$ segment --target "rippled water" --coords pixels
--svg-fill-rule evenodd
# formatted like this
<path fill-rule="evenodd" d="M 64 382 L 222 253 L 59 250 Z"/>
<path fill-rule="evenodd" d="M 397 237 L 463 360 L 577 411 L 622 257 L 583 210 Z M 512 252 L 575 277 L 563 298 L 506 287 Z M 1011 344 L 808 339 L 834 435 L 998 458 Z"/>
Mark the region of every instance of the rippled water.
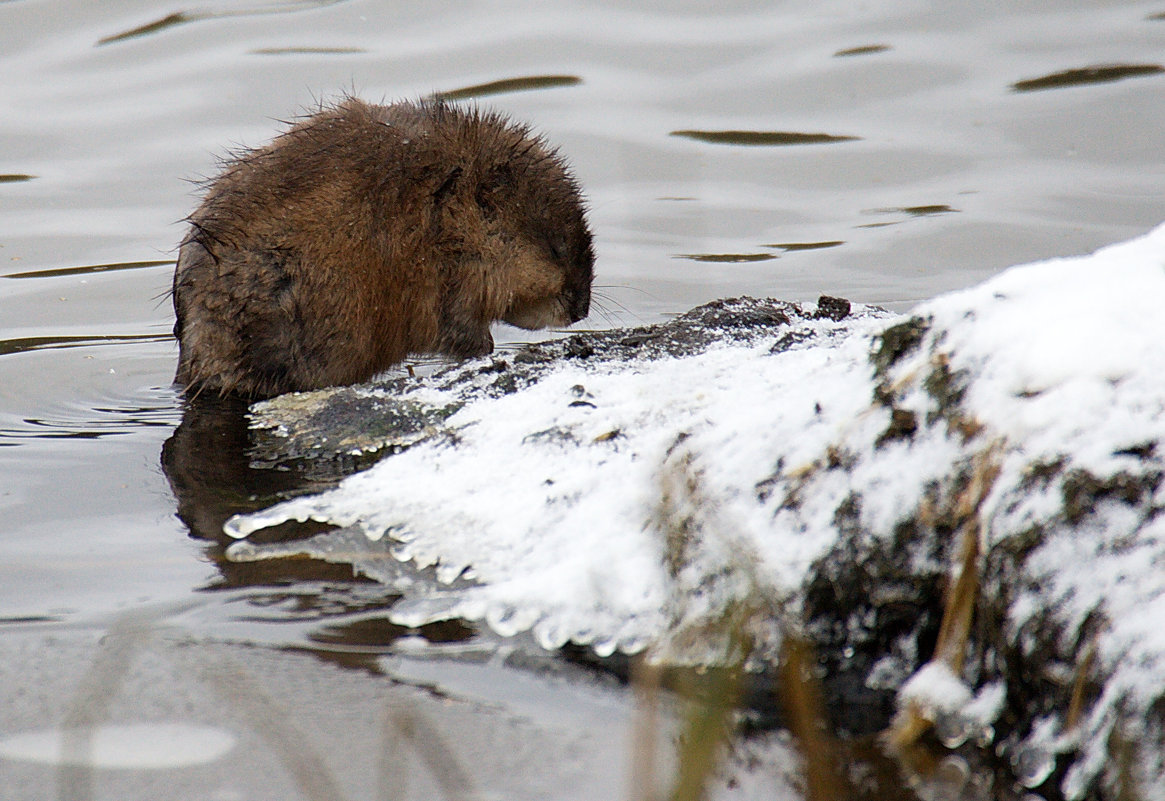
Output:
<path fill-rule="evenodd" d="M 714 297 L 756 293 L 801 301 L 825 293 L 904 309 L 917 299 L 971 284 L 1012 263 L 1082 252 L 1138 234 L 1165 218 L 1165 7 L 1161 3 L 1025 2 L 1008 4 L 848 2 L 394 4 L 367 2 L 216 3 L 185 9 L 129 0 L 99 3 L 0 1 L 0 500 L 0 640 L 35 625 L 102 628 L 106 615 L 150 601 L 192 603 L 191 635 L 295 645 L 331 640 L 317 621 L 363 608 L 350 587 L 335 594 L 294 574 L 227 573 L 181 519 L 159 455 L 182 414 L 170 384 L 176 355 L 167 291 L 182 220 L 197 200 L 189 180 L 214 173 L 216 156 L 233 146 L 263 143 L 296 110 L 346 90 L 374 100 L 442 93 L 495 106 L 536 126 L 566 153 L 590 199 L 604 309 L 589 320 L 595 327 L 655 321 Z M 295 482 L 257 479 L 239 464 L 237 502 L 294 488 Z M 185 470 L 215 472 L 219 453 L 188 451 Z M 518 341 L 518 332 L 501 329 L 498 342 Z M 467 632 L 432 635 L 457 643 Z"/>

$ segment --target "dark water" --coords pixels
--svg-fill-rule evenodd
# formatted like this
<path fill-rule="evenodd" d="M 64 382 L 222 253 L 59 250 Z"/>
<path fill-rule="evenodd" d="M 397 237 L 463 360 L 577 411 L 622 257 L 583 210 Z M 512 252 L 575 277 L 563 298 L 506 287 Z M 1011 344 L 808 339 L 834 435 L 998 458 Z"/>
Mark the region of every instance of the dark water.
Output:
<path fill-rule="evenodd" d="M 0 737 L 56 726 L 80 709 L 98 722 L 200 720 L 241 740 L 211 767 L 102 771 L 86 776 L 0 757 L 0 798 L 147 797 L 183 781 L 213 798 L 334 797 L 333 788 L 305 788 L 282 755 L 304 730 L 348 797 L 457 797 L 473 787 L 492 797 L 608 798 L 626 794 L 633 712 L 626 691 L 553 659 L 526 665 L 490 638 L 455 625 L 419 638 L 389 629 L 376 612 L 386 601 L 377 588 L 327 565 L 225 568 L 207 535 L 218 515 L 303 486 L 303 476 L 258 474 L 246 466 L 236 431 L 215 430 L 222 447 L 182 447 L 177 483 L 234 490 L 182 509 L 162 468 L 162 450 L 181 418 L 181 401 L 169 385 L 176 355 L 167 292 L 181 219 L 197 200 L 189 180 L 213 173 L 216 154 L 267 139 L 296 110 L 345 90 L 374 100 L 442 92 L 495 106 L 536 125 L 569 156 L 591 202 L 604 307 L 587 322 L 596 326 L 651 322 L 715 297 L 752 293 L 803 301 L 824 293 L 905 309 L 919 299 L 976 282 L 1013 263 L 1082 252 L 1136 235 L 1165 219 L 1165 5 L 1121 2 L 923 3 L 395 4 L 364 2 L 219 3 L 183 9 L 127 0 L 100 3 L 0 1 L 0 696 Z M 376 795 L 384 715 L 424 722 L 422 734 L 397 742 L 412 783 L 400 796 Z M 780 791 L 781 756 L 763 749 L 757 770 L 738 764 L 736 797 Z M 444 746 L 466 768 L 462 786 L 438 787 L 427 758 Z M 125 614 L 147 614 L 123 648 L 97 645 L 97 638 Z M 103 676 L 121 677 L 101 709 L 84 702 L 82 689 Z M 519 341 L 519 332 L 501 328 L 498 342 Z M 95 658 L 115 667 L 86 672 Z"/>

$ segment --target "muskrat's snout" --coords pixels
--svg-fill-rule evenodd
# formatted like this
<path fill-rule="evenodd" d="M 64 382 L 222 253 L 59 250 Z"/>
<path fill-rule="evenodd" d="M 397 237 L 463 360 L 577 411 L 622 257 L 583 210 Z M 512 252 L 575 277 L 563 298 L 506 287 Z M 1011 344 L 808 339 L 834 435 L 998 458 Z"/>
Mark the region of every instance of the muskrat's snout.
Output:
<path fill-rule="evenodd" d="M 587 317 L 589 310 L 591 295 L 590 283 L 588 283 L 571 291 L 566 307 L 571 325 Z"/>
<path fill-rule="evenodd" d="M 510 324 L 529 330 L 568 326 L 585 318 L 589 313 L 594 260 L 591 237 L 580 214 L 576 222 L 570 219 L 549 221 L 547 228 L 565 228 L 564 237 L 572 237 L 575 243 L 572 255 L 565 256 L 563 246 L 546 249 L 512 237 L 507 244 L 504 234 L 497 236 L 494 251 L 509 250 L 509 257 L 499 260 L 505 267 L 506 280 L 503 285 L 513 290 L 503 297 L 504 306 L 487 315 L 490 319 L 500 319 Z"/>
<path fill-rule="evenodd" d="M 569 323 L 573 324 L 588 316 L 591 298 L 591 291 L 594 275 L 594 252 L 591 234 L 585 222 L 581 217 L 574 225 L 574 232 L 581 240 L 581 247 L 577 250 L 572 266 L 565 270 L 565 285 L 563 293 L 564 308 L 569 318 Z"/>

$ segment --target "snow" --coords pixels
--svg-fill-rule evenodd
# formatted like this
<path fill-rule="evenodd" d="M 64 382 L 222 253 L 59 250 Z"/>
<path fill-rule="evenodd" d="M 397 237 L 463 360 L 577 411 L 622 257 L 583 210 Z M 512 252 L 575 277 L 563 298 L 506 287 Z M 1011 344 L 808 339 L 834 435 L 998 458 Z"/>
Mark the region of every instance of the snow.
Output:
<path fill-rule="evenodd" d="M 654 526 L 667 452 L 684 433 L 683 450 L 709 457 L 703 478 L 725 517 L 736 525 L 767 528 L 771 512 L 756 504 L 751 487 L 770 476 L 775 465 L 772 442 L 785 442 L 787 458 L 809 461 L 837 432 L 836 419 L 851 418 L 868 403 L 864 339 L 847 341 L 841 358 L 830 348 L 789 352 L 779 362 L 781 369 L 757 370 L 755 363 L 773 344 L 765 341 L 753 348 L 719 347 L 692 358 L 633 364 L 601 373 L 567 365 L 527 391 L 469 405 L 447 422 L 460 430 L 458 445 L 424 443 L 349 479 L 336 492 L 292 502 L 228 524 L 230 533 L 243 534 L 284 519 L 309 517 L 343 526 L 357 524 L 374 540 L 392 529 L 397 554 L 423 567 L 435 563 L 447 580 L 463 574 L 480 583 L 449 594 L 442 603 L 402 604 L 392 610 L 396 621 L 416 626 L 437 615 L 479 620 L 507 619 L 518 609 L 546 640 L 604 641 L 627 649 L 655 638 L 667 623 L 668 580 L 663 567 L 663 541 Z M 782 542 L 769 543 L 751 531 L 724 535 L 751 550 L 776 548 L 777 559 L 768 559 L 776 583 L 791 586 L 833 538 L 821 527 Z M 818 374 L 816 390 L 807 395 L 802 384 L 807 374 Z M 591 406 L 574 406 L 578 386 Z M 815 401 L 831 413 L 816 414 Z"/>
<path fill-rule="evenodd" d="M 859 522 L 867 538 L 889 538 L 898 524 L 918 516 L 932 490 L 985 459 L 1000 469 L 980 507 L 982 552 L 1036 525 L 1048 533 L 1023 566 L 1027 590 L 1011 604 L 1009 624 L 1017 637 L 1028 620 L 1049 610 L 1072 631 L 1098 609 L 1108 624 L 1095 640 L 1097 669 L 1109 681 L 1081 724 L 1095 744 L 1069 776 L 1070 795 L 1102 769 L 1099 753 L 1120 709 L 1145 710 L 1161 696 L 1165 662 L 1165 516 L 1142 513 L 1165 502 L 1161 482 L 1142 484 L 1138 503 L 1122 503 L 1103 495 L 1077 519 L 1065 524 L 1065 483 L 1073 470 L 1101 481 L 1159 471 L 1165 437 L 1165 238 L 1164 225 L 1143 237 L 1084 256 L 1015 267 L 978 286 L 923 303 L 907 317 L 803 324 L 830 336 L 772 354 L 773 341 L 725 342 L 697 356 L 595 366 L 569 361 L 526 391 L 470 402 L 448 421 L 459 442 L 427 441 L 382 461 L 331 491 L 229 521 L 226 530 L 237 538 L 286 520 L 310 518 L 359 529 L 372 541 L 388 537 L 393 555 L 436 570 L 448 587 L 410 588 L 391 616 L 406 626 L 451 617 L 485 621 L 505 636 L 529 629 L 549 648 L 571 639 L 605 653 L 650 648 L 673 659 L 700 658 L 683 634 L 757 591 L 778 610 L 774 639 L 795 615 L 808 572 L 838 542 L 838 510 L 847 498 L 860 497 Z M 906 684 L 914 699 L 944 710 L 977 703 L 960 677 L 922 673 Z M 870 360 L 881 332 L 913 319 L 927 322 L 922 341 L 879 375 Z M 958 431 L 926 383 L 940 364 L 967 381 L 958 409 L 974 428 Z M 885 439 L 891 409 L 874 396 L 877 385 L 890 390 L 895 408 L 916 413 L 918 431 L 911 437 Z M 1060 747 L 1055 725 L 1034 727 L 1026 748 L 1049 754 Z M 1058 472 L 1042 486 L 1032 480 L 1033 466 L 1058 464 Z M 674 532 L 681 529 L 693 534 L 677 547 Z M 240 543 L 239 558 L 257 557 Z"/>
<path fill-rule="evenodd" d="M 965 684 L 944 662 L 931 662 L 919 670 L 900 687 L 898 698 L 900 704 L 912 703 L 920 705 L 935 714 L 958 712 L 969 705 L 972 700 L 972 694 Z"/>

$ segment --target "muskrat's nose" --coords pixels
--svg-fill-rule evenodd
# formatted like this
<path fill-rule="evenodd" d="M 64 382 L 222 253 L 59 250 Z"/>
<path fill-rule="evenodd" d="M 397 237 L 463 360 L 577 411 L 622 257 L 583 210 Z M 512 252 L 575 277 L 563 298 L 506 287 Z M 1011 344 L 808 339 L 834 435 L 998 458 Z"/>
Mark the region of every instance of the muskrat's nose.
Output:
<path fill-rule="evenodd" d="M 590 302 L 591 292 L 589 286 L 584 286 L 574 293 L 569 306 L 570 323 L 574 323 L 583 319 L 588 315 Z"/>

